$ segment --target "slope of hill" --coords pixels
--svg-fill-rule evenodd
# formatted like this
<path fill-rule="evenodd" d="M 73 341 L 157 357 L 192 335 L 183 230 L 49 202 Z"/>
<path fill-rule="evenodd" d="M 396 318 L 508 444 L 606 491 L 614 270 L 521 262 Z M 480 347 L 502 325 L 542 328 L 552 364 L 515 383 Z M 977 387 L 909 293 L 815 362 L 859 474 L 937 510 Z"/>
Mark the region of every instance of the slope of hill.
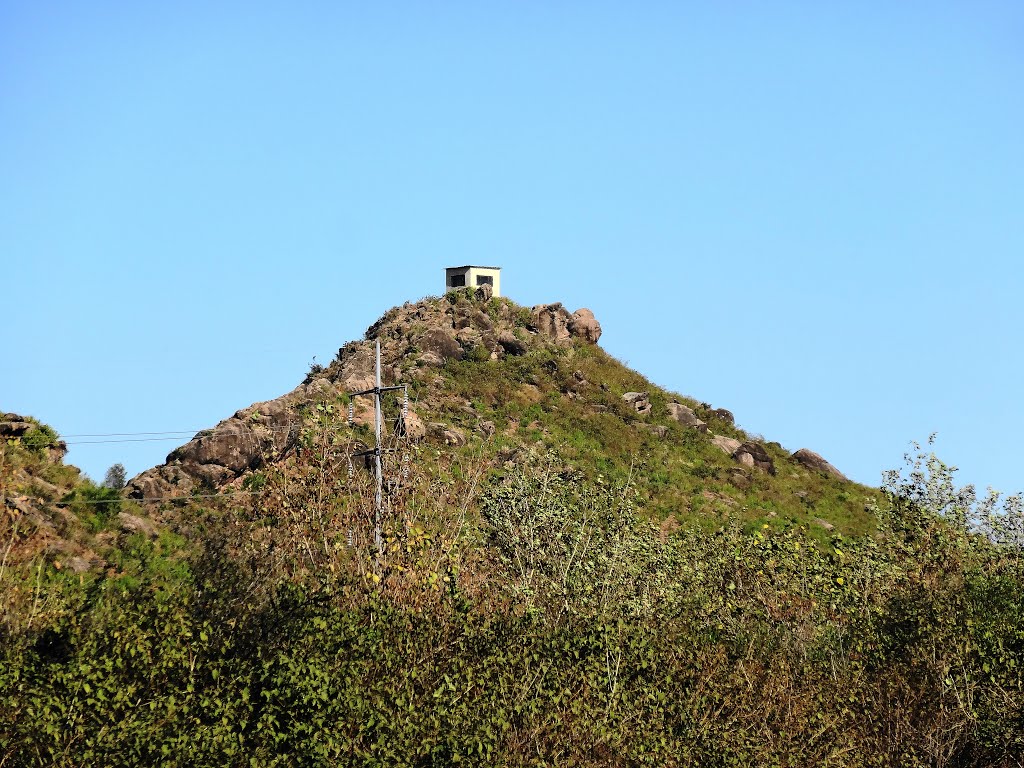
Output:
<path fill-rule="evenodd" d="M 134 534 L 155 535 L 158 527 L 138 506 L 125 501 L 119 491 L 95 485 L 76 468 L 63 462 L 67 447 L 50 427 L 33 418 L 10 413 L 0 413 L 0 510 L 0 531 L 4 544 L 3 563 L 8 564 L 25 563 L 43 557 L 56 568 L 79 573 L 112 567 L 107 555 L 117 550 L 127 536 Z"/>
<path fill-rule="evenodd" d="M 483 458 L 493 467 L 514 466 L 518 454 L 534 446 L 555 451 L 563 462 L 590 479 L 632 480 L 646 515 L 671 524 L 717 524 L 736 518 L 755 524 L 797 522 L 813 527 L 825 538 L 833 529 L 850 534 L 865 532 L 872 524 L 864 506 L 878 500 L 877 492 L 850 482 L 821 457 L 805 448 L 794 452 L 738 429 L 730 412 L 661 389 L 599 348 L 600 326 L 587 309 L 571 314 L 558 303 L 526 309 L 504 299 L 477 296 L 467 291 L 393 308 L 369 328 L 365 340 L 346 344 L 329 367 L 311 371 L 302 384 L 281 398 L 245 408 L 170 454 L 166 463 L 131 480 L 129 496 L 143 501 L 241 487 L 248 477 L 293 455 L 318 406 L 331 406 L 342 417 L 349 403 L 348 393 L 373 387 L 373 343 L 380 341 L 384 384 L 409 383 L 412 402 L 407 424 L 396 425 L 409 444 Z M 352 430 L 338 417 L 333 433 L 348 446 L 368 438 L 366 431 Z M 354 414 L 357 428 L 371 423 L 370 399 L 357 399 Z M 430 475 L 434 469 L 430 451 L 419 450 L 414 472 Z"/>
<path fill-rule="evenodd" d="M 6 553 L 0 565 L 0 765 L 721 766 L 1020 766 L 1024 757 L 1024 505 L 1017 496 L 1001 506 L 956 489 L 950 469 L 925 453 L 878 491 L 853 484 L 812 452 L 790 451 L 737 429 L 730 412 L 660 389 L 597 347 L 601 328 L 590 313 L 547 304 L 530 310 L 482 295 L 455 293 L 393 309 L 288 395 L 240 410 L 132 480 L 123 496 L 96 489 L 61 464 L 57 436 L 23 418 L 3 447 Z M 372 442 L 369 403 L 348 394 L 373 386 L 374 344 L 380 341 L 386 384 L 408 383 L 412 405 L 405 415 L 394 392 L 389 394 L 381 546 L 375 542 L 374 481 L 357 455 Z"/>

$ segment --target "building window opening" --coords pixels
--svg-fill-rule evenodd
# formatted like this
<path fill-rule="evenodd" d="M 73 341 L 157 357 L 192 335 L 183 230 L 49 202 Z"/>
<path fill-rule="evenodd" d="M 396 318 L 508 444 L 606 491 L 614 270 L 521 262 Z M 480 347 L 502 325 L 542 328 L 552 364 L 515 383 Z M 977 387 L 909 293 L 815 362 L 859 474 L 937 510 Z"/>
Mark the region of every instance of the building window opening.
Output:
<path fill-rule="evenodd" d="M 488 276 L 478 275 L 476 278 L 476 286 L 489 285 L 493 287 L 493 276 Z"/>
<path fill-rule="evenodd" d="M 466 283 L 466 276 L 461 274 L 457 275 L 452 275 L 450 279 L 450 286 L 454 288 L 465 287 Z"/>

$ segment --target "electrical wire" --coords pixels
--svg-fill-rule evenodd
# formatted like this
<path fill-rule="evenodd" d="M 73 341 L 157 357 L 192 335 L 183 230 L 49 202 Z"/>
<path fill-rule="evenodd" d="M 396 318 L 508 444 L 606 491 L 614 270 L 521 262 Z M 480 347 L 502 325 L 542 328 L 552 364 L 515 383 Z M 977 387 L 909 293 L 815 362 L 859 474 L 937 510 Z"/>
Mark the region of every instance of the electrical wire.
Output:
<path fill-rule="evenodd" d="M 203 498 L 222 498 L 243 495 L 253 495 L 262 491 L 231 491 L 211 494 L 185 494 L 178 496 L 173 496 L 142 498 L 120 497 L 113 499 L 105 499 L 93 500 L 76 498 L 65 501 L 51 502 L 59 506 L 65 506 L 73 504 L 95 504 L 93 505 L 128 502 L 132 502 L 140 504 L 169 501 L 186 501 Z"/>
<path fill-rule="evenodd" d="M 58 439 L 45 442 L 29 441 L 25 443 L 23 438 L 15 438 L 22 440 L 25 445 L 38 448 L 55 446 L 61 443 L 67 446 L 78 445 L 148 442 L 173 441 L 182 440 L 186 442 L 197 439 L 233 437 L 238 436 L 235 432 L 218 434 L 215 427 L 199 430 L 187 430 L 160 432 L 106 433 L 63 435 L 59 435 Z M 298 422 L 285 425 L 273 426 L 260 426 L 262 430 L 273 432 L 280 432 L 291 431 L 299 427 Z M 119 436 L 115 439 L 89 440 L 66 440 L 65 437 L 114 437 Z M 173 435 L 162 437 L 128 437 L 133 435 Z M 247 425 L 251 433 L 255 431 L 251 426 Z M 191 434 L 191 438 L 185 438 Z"/>
<path fill-rule="evenodd" d="M 190 429 L 150 432 L 95 433 L 86 433 L 60 434 L 60 438 L 91 437 L 129 437 L 140 436 L 163 435 L 196 434 L 214 431 L 215 427 L 210 428 Z M 265 426 L 261 425 L 264 429 L 271 430 L 280 430 L 289 429 L 297 424 L 295 423 L 290 423 L 285 425 L 271 426 Z"/>

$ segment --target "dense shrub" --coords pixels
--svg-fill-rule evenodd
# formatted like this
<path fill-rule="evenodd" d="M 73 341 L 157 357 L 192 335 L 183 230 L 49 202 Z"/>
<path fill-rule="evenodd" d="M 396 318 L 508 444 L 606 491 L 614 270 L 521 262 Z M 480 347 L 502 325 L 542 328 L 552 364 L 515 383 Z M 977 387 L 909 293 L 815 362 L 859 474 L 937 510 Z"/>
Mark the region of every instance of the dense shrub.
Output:
<path fill-rule="evenodd" d="M 978 533 L 979 506 L 969 494 L 949 495 L 948 468 L 924 460 L 905 478 L 893 477 L 873 535 L 820 542 L 798 526 L 666 531 L 638 518 L 630 484 L 588 483 L 546 459 L 487 488 L 483 520 L 460 523 L 458 537 L 445 540 L 412 530 L 394 538 L 393 552 L 363 573 L 344 569 L 345 559 L 318 560 L 324 571 L 309 579 L 298 570 L 254 572 L 227 547 L 209 547 L 186 576 L 62 585 L 81 592 L 68 608 L 4 643 L 0 658 L 0 765 L 344 765 L 959 766 L 1012 766 L 1023 758 L 1024 570 L 1019 545 Z M 466 549 L 459 568 L 441 579 L 409 577 L 455 544 Z M 992 525 L 1013 529 L 1013 503 L 1001 510 L 981 504 Z M 254 573 L 261 579 L 260 600 L 253 600 Z M 302 509 L 307 500 L 291 496 L 289 508 Z"/>

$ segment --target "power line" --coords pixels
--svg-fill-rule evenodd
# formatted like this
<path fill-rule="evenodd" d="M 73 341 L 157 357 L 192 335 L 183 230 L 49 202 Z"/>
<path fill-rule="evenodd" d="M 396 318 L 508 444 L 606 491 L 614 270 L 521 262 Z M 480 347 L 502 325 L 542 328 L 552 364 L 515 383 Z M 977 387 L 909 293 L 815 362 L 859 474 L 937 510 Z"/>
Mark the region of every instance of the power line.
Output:
<path fill-rule="evenodd" d="M 94 433 L 89 433 L 59 434 L 60 438 L 89 437 L 121 437 L 163 435 L 171 435 L 188 434 L 199 435 L 202 433 L 211 433 L 216 427 L 208 428 L 172 430 L 166 431 L 144 432 Z M 280 430 L 289 429 L 299 424 L 297 423 L 290 423 L 285 425 L 270 426 L 260 425 L 263 429 L 272 430 Z"/>
<path fill-rule="evenodd" d="M 195 434 L 209 430 L 210 428 L 204 429 L 192 429 L 149 432 L 130 432 L 108 433 L 89 433 L 61 434 L 61 438 L 76 437 L 116 437 L 127 436 L 160 435 Z"/>
<path fill-rule="evenodd" d="M 228 492 L 209 494 L 190 494 L 175 496 L 141 498 L 121 497 L 113 499 L 92 500 L 76 498 L 65 501 L 51 502 L 59 506 L 66 506 L 74 503 L 89 504 L 104 504 L 130 502 L 141 504 L 147 503 L 169 501 L 185 501 L 202 498 L 220 498 L 261 493 L 261 491 L 232 491 Z"/>
<path fill-rule="evenodd" d="M 157 438 L 138 438 L 99 440 L 71 441 L 63 441 L 65 445 L 81 445 L 98 444 L 121 443 L 146 442 L 175 441 L 183 439 L 179 437 L 167 437 Z M 37 446 L 54 445 L 54 443 L 46 444 L 40 444 L 32 443 L 33 446 Z"/>
<path fill-rule="evenodd" d="M 202 430 L 185 430 L 170 432 L 103 433 L 66 435 L 59 435 L 59 439 L 43 442 L 21 438 L 22 443 L 30 447 L 49 447 L 63 443 L 68 446 L 77 445 L 147 442 L 172 441 L 182 440 L 188 435 L 194 435 L 185 442 L 197 439 L 233 437 L 238 435 L 233 432 L 217 434 L 215 427 Z M 296 423 L 286 425 L 274 426 L 267 426 L 259 425 L 261 430 L 275 432 L 293 431 L 302 425 Z M 116 437 L 116 439 L 88 440 L 65 440 L 64 437 Z M 131 435 L 173 435 L 162 437 L 126 437 Z M 256 433 L 252 426 L 246 425 L 250 433 Z"/>

